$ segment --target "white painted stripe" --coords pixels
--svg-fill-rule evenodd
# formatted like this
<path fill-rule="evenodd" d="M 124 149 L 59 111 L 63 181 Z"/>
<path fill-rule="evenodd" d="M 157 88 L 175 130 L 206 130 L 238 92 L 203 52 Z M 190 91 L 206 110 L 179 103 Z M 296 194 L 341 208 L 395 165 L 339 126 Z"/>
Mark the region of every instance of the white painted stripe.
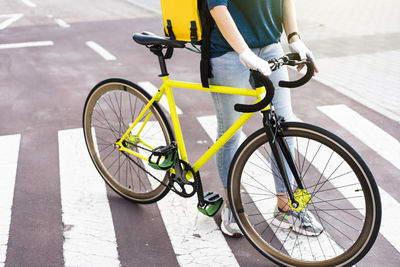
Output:
<path fill-rule="evenodd" d="M 117 249 L 117 245 L 113 223 L 104 182 L 95 168 L 88 154 L 83 135 L 82 129 L 71 129 L 58 132 L 59 146 L 60 180 L 62 211 L 62 218 L 64 226 L 64 246 L 63 244 L 65 266 L 120 266 Z"/>
<path fill-rule="evenodd" d="M 139 82 L 139 86 L 140 86 L 144 89 L 152 96 L 153 96 L 157 93 L 158 89 L 158 88 L 154 86 L 151 82 L 145 81 L 143 82 Z M 167 98 L 164 96 L 163 96 L 160 101 L 159 104 L 168 112 L 170 112 Z M 177 106 L 176 107 L 177 113 L 178 115 L 182 115 L 183 113 L 181 109 Z"/>
<path fill-rule="evenodd" d="M 180 266 L 239 266 L 219 227 L 215 222 L 213 218 L 210 218 L 204 215 L 197 210 L 197 197 L 186 199 L 179 196 L 171 191 L 166 197 L 157 203 L 175 253 Z"/>
<path fill-rule="evenodd" d="M 365 144 L 395 166 L 396 168 L 400 170 L 400 142 L 377 126 L 354 111 L 345 105 L 341 104 L 342 105 L 322 106 L 316 107 L 321 111 L 344 128 L 346 129 L 359 139 Z"/>
<path fill-rule="evenodd" d="M 97 53 L 101 56 L 106 60 L 116 60 L 116 57 L 109 52 L 98 44 L 93 41 L 87 41 L 86 44 L 88 46 Z"/>
<path fill-rule="evenodd" d="M 0 30 L 2 30 L 4 29 L 19 19 L 24 15 L 22 14 L 9 14 L 5 15 L 0 15 L 0 19 L 3 18 L 9 18 L 7 19 L 1 23 L 0 24 Z"/>
<path fill-rule="evenodd" d="M 182 198 L 171 191 L 167 196 L 157 203 L 159 209 L 167 231 L 173 248 L 180 266 L 239 266 L 222 233 L 212 217 L 210 218 L 204 215 L 197 210 L 197 199 L 195 196 L 191 198 Z M 149 172 L 158 177 L 155 170 L 149 167 L 145 161 L 144 164 Z M 149 178 L 153 188 L 159 185 L 154 179 Z M 164 138 L 153 134 L 148 134 L 157 140 Z M 149 129 L 157 128 L 149 126 Z"/>
<path fill-rule="evenodd" d="M 30 7 L 36 7 L 37 5 L 33 2 L 29 0 L 21 0 L 24 4 Z"/>
<path fill-rule="evenodd" d="M 0 49 L 5 49 L 20 48 L 33 47 L 50 46 L 54 45 L 54 42 L 52 41 L 38 41 L 36 42 L 32 42 L 14 43 L 4 44 L 0 44 Z"/>
<path fill-rule="evenodd" d="M 304 236 L 298 235 L 293 232 L 288 233 L 288 230 L 276 231 L 276 237 L 281 240 L 286 250 L 292 252 L 292 257 L 300 259 L 309 260 L 314 258 L 325 259 L 324 257 L 332 253 L 334 256 L 334 251 L 330 249 L 334 246 L 336 252 L 343 251 L 330 236 L 325 231 L 317 237 L 319 238 L 309 238 Z M 276 199 L 265 200 L 265 190 L 249 186 L 255 182 L 249 177 L 265 177 L 265 188 L 275 190 L 274 180 L 272 174 L 265 172 L 260 173 L 260 168 L 254 168 L 250 169 L 246 169 L 247 175 L 243 177 L 244 183 L 241 184 L 245 187 L 246 191 L 254 193 L 252 201 L 253 200 L 257 208 L 267 221 L 271 221 L 271 216 L 267 216 L 273 213 L 276 203 Z M 217 122 L 216 116 L 206 116 L 197 118 L 200 123 L 212 140 L 214 140 L 217 134 L 216 128 Z M 255 153 L 249 159 L 256 166 L 262 166 L 267 162 L 260 153 Z M 241 142 L 247 137 L 242 133 L 241 138 Z M 257 199 L 257 193 L 259 193 L 260 199 Z M 308 246 L 300 246 L 302 244 L 308 244 Z M 301 251 L 294 248 L 301 247 Z M 324 247 L 324 252 L 319 248 Z M 274 229 L 276 229 L 273 225 L 269 225 Z M 268 169 L 271 167 L 265 167 Z M 257 200 L 263 200 L 261 202 Z"/>
<path fill-rule="evenodd" d="M 70 26 L 71 25 L 67 23 L 63 20 L 58 18 L 54 20 L 60 27 L 65 28 L 69 28 Z"/>
<path fill-rule="evenodd" d="M 400 206 L 399 202 L 394 199 L 390 194 L 386 192 L 383 188 L 379 187 L 379 189 L 382 205 L 382 220 L 380 229 L 380 233 L 395 247 L 398 252 L 400 252 L 400 230 L 398 226 L 399 225 L 400 215 L 396 212 L 392 211 L 400 211 Z"/>
<path fill-rule="evenodd" d="M 4 266 L 6 258 L 6 253 L 8 241 L 9 231 L 11 219 L 11 213 L 14 191 L 15 182 L 18 159 L 19 150 L 20 144 L 20 140 L 21 136 L 19 134 L 15 135 L 11 135 L 5 136 L 0 137 L 0 200 L 0 266 Z"/>

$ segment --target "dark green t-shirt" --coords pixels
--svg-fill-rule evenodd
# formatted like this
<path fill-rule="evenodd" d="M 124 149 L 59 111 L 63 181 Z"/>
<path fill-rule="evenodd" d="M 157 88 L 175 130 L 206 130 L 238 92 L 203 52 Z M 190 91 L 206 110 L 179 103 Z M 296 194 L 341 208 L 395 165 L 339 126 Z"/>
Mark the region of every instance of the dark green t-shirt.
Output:
<path fill-rule="evenodd" d="M 284 0 L 207 0 L 210 11 L 215 6 L 223 5 L 227 7 L 241 34 L 250 48 L 263 47 L 270 44 L 279 42 L 282 32 L 282 18 L 283 4 Z M 217 57 L 222 55 L 229 51 L 234 51 L 223 37 L 217 26 L 215 26 L 211 34 L 211 57 Z"/>

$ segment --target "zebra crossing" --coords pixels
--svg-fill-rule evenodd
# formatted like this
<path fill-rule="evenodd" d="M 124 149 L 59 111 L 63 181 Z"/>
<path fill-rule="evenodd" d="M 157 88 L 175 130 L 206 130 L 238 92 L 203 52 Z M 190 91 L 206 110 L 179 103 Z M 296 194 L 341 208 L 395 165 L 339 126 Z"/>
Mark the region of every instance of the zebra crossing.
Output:
<path fill-rule="evenodd" d="M 111 209 L 107 195 L 106 186 L 90 160 L 83 137 L 83 132 L 81 128 L 58 130 L 60 195 L 62 207 L 62 229 L 64 238 L 63 253 L 65 266 L 120 266 L 121 262 L 118 254 L 118 241 L 116 237 Z M 158 208 L 172 247 L 180 266 L 198 266 L 202 265 L 221 266 L 240 266 L 229 244 L 219 230 L 219 227 L 213 218 L 206 217 L 196 210 L 197 198 L 185 199 L 171 193 L 156 204 Z M 400 143 L 392 136 L 344 104 L 334 106 L 321 106 L 316 109 L 325 114 L 340 126 L 347 129 L 370 148 L 371 152 L 381 156 L 398 169 L 400 165 Z M 5 266 L 13 197 L 21 134 L 0 136 L 0 173 L 1 177 L 0 198 L 0 266 Z M 382 188 L 380 190 L 383 206 L 383 218 L 381 230 L 381 235 L 400 253 L 400 230 L 396 227 L 399 216 L 389 211 L 400 210 L 400 203 Z M 197 118 L 199 124 L 208 135 L 203 139 L 214 140 L 216 136 L 215 128 L 216 122 L 215 116 L 203 116 Z M 155 87 L 149 82 L 139 83 L 150 93 L 154 93 Z M 178 114 L 183 115 L 182 109 L 177 108 Z M 383 141 L 377 144 L 376 140 Z M 369 140 L 375 140 L 372 144 Z"/>

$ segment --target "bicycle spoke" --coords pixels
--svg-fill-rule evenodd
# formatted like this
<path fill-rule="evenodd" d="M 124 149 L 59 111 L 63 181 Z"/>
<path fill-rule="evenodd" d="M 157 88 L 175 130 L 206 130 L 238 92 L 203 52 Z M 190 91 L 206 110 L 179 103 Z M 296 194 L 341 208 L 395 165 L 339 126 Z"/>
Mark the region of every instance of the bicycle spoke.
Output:
<path fill-rule="evenodd" d="M 333 215 L 326 211 L 330 211 L 326 209 L 320 209 L 316 208 L 315 211 L 316 212 L 321 212 L 327 215 L 333 219 L 338 221 L 339 223 L 343 224 L 356 231 L 360 231 L 359 230 L 349 224 L 345 222 L 339 217 Z M 339 211 L 342 211 L 342 209 L 339 209 Z M 322 220 L 322 218 L 318 218 L 321 220 Z"/>
<path fill-rule="evenodd" d="M 275 194 L 271 191 L 260 182 L 254 178 L 254 177 L 249 174 L 250 173 L 245 172 L 246 175 L 258 184 L 271 193 L 273 194 Z"/>
<path fill-rule="evenodd" d="M 268 200 L 274 198 L 276 198 L 276 195 L 271 196 L 273 197 L 262 198 L 264 199 L 259 199 L 252 201 L 247 202 L 243 202 L 243 204 L 247 204 L 263 201 Z"/>
<path fill-rule="evenodd" d="M 329 175 L 322 185 L 321 185 L 319 189 L 320 189 L 328 182 L 335 171 L 342 165 L 344 161 L 342 161 L 336 168 L 332 173 L 333 174 Z M 316 188 L 315 187 L 313 194 L 312 192 L 311 196 L 312 198 L 314 194 L 315 196 L 315 192 Z M 331 157 L 330 158 L 328 162 L 330 161 Z M 322 178 L 322 173 L 321 176 Z M 325 169 L 324 170 L 325 172 Z"/>
<path fill-rule="evenodd" d="M 351 171 L 348 172 L 329 179 L 329 183 L 330 182 L 334 180 L 342 177 L 349 174 L 354 173 Z M 317 186 L 323 183 L 318 183 L 307 187 L 308 188 L 312 188 Z M 321 192 L 320 190 L 319 192 Z"/>
<path fill-rule="evenodd" d="M 112 131 L 114 135 L 114 136 L 117 140 L 119 138 L 118 135 L 114 134 L 114 133 L 118 133 L 118 131 L 111 125 L 106 116 L 103 110 L 99 104 L 99 107 L 98 107 L 100 110 L 102 114 L 100 115 L 102 116 L 104 120 L 107 124 L 108 125 L 110 130 L 112 130 Z"/>
<path fill-rule="evenodd" d="M 317 201 L 319 202 L 312 201 L 313 204 L 327 203 L 328 205 L 330 202 L 341 201 L 351 199 L 358 198 L 362 198 L 362 196 L 355 196 L 351 197 L 344 197 L 333 199 L 325 200 Z"/>
<path fill-rule="evenodd" d="M 319 190 L 318 193 L 326 192 L 328 191 L 337 190 L 341 188 L 352 187 L 356 186 L 354 185 L 359 185 L 359 183 L 355 183 L 351 184 L 339 186 L 334 187 L 322 190 Z"/>
<path fill-rule="evenodd" d="M 114 144 L 101 144 L 99 143 L 96 145 L 101 146 L 106 146 L 104 148 L 100 149 L 99 148 L 99 153 L 103 152 L 104 151 L 110 147 L 114 147 Z"/>

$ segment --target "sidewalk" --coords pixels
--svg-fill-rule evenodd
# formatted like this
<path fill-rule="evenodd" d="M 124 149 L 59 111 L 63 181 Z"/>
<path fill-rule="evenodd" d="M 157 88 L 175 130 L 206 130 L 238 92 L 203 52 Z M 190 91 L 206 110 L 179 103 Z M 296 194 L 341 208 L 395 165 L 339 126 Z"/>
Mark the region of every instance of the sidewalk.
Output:
<path fill-rule="evenodd" d="M 299 26 L 303 39 L 315 55 L 320 71 L 317 79 L 340 92 L 400 123 L 400 2 L 396 0 L 377 1 L 371 0 L 338 0 L 329 2 L 316 0 L 296 0 L 296 6 Z"/>
<path fill-rule="evenodd" d="M 316 79 L 366 106 L 370 107 L 378 112 L 395 121 L 400 123 L 400 5 L 400 1 L 396 0 L 377 1 L 373 0 L 354 0 L 350 1 L 344 0 L 329 1 L 311 0 L 296 0 L 297 18 L 301 35 L 306 44 L 315 55 L 320 72 Z M 159 0 L 126 0 L 129 2 L 153 11 L 161 16 Z M 282 43 L 285 43 L 285 38 L 282 38 Z"/>

